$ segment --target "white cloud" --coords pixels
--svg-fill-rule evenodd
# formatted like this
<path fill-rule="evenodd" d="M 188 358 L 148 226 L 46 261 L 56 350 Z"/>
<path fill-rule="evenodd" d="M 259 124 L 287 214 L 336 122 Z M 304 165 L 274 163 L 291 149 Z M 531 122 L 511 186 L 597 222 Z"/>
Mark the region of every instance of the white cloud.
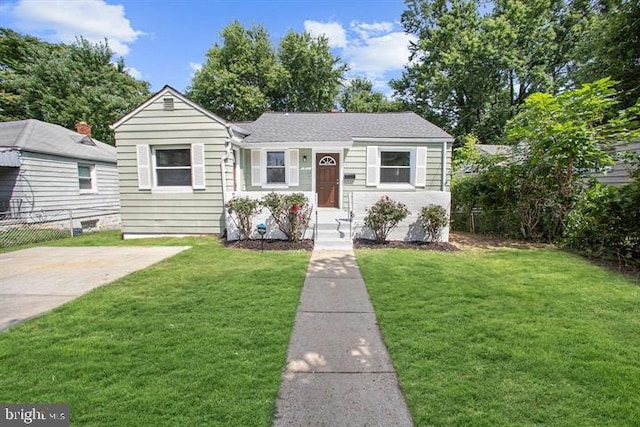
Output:
<path fill-rule="evenodd" d="M 347 46 L 347 36 L 346 31 L 340 23 L 330 21 L 326 23 L 309 20 L 304 20 L 304 27 L 305 31 L 309 32 L 312 36 L 317 37 L 323 35 L 327 37 L 330 47 L 335 48 L 343 48 Z"/>
<path fill-rule="evenodd" d="M 410 41 L 415 40 L 414 36 L 401 32 L 391 32 L 377 37 L 372 37 L 365 39 L 361 39 L 359 43 L 350 44 L 343 52 L 344 57 L 349 63 L 352 70 L 358 70 L 368 75 L 381 75 L 390 71 L 394 71 L 402 69 L 404 65 L 408 63 L 409 57 L 409 45 Z"/>
<path fill-rule="evenodd" d="M 140 80 L 142 79 L 142 74 L 140 71 L 133 67 L 125 67 L 125 72 L 127 73 L 134 78 Z"/>
<path fill-rule="evenodd" d="M 357 21 L 351 21 L 350 26 L 351 30 L 355 32 L 363 39 L 367 39 L 375 34 L 385 34 L 393 31 L 394 24 L 391 22 L 384 22 L 364 23 Z"/>
<path fill-rule="evenodd" d="M 22 29 L 35 32 L 37 35 L 46 34 L 46 38 L 54 41 L 71 42 L 79 35 L 94 43 L 100 42 L 107 38 L 111 49 L 118 55 L 126 55 L 129 51 L 129 44 L 145 33 L 133 29 L 130 22 L 125 16 L 124 6 L 107 4 L 104 0 L 57 0 L 49 1 L 27 0 L 19 0 L 11 11 Z"/>

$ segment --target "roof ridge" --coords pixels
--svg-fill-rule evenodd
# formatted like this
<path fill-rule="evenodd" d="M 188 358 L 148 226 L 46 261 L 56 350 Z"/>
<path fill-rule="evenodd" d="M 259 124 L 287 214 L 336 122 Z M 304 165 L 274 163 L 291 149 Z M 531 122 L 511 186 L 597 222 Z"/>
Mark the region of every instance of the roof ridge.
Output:
<path fill-rule="evenodd" d="M 27 142 L 28 140 L 29 135 L 32 133 L 34 128 L 37 121 L 36 119 L 25 119 L 25 124 L 20 132 L 20 133 L 14 144 L 16 145 L 14 146 L 20 147 L 20 143 L 24 141 Z"/>

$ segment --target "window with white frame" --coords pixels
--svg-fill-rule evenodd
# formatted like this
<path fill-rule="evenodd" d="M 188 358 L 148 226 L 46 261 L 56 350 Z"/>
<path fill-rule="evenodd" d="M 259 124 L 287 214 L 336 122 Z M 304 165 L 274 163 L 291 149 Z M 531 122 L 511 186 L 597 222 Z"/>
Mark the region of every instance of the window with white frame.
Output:
<path fill-rule="evenodd" d="M 155 183 L 157 187 L 191 186 L 192 181 L 191 162 L 191 149 L 187 145 L 186 147 L 164 148 L 157 147 L 153 149 L 155 172 Z"/>
<path fill-rule="evenodd" d="M 426 183 L 426 171 L 427 150 L 425 146 L 411 147 L 400 147 L 370 145 L 366 147 L 366 185 L 378 187 L 382 186 L 399 187 L 425 187 Z"/>
<path fill-rule="evenodd" d="M 392 151 L 380 150 L 380 183 L 411 183 L 411 153 L 409 150 L 403 151 Z"/>
<path fill-rule="evenodd" d="M 279 188 L 294 187 L 299 185 L 299 149 L 252 149 L 250 158 L 251 164 L 251 185 L 264 188 Z"/>
<path fill-rule="evenodd" d="M 284 151 L 266 151 L 266 180 L 267 184 L 286 184 L 286 176 L 285 153 Z"/>
<path fill-rule="evenodd" d="M 91 164 L 78 163 L 77 167 L 78 173 L 78 178 L 79 190 L 82 192 L 96 192 L 95 173 L 95 165 Z"/>
<path fill-rule="evenodd" d="M 138 175 L 138 189 L 143 190 L 156 190 L 164 192 L 179 192 L 206 189 L 205 160 L 205 153 L 204 144 L 174 145 L 160 145 L 152 146 L 141 144 L 136 146 L 136 152 Z"/>

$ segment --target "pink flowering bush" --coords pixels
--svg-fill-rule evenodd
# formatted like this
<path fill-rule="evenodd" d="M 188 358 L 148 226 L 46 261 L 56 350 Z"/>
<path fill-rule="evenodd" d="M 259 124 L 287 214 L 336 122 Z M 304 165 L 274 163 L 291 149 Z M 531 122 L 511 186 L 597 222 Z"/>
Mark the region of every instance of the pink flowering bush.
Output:
<path fill-rule="evenodd" d="M 287 239 L 296 242 L 302 240 L 310 219 L 312 208 L 308 200 L 302 193 L 282 194 L 272 192 L 263 197 L 261 203 L 264 207 L 268 208 L 280 230 L 286 235 Z"/>
<path fill-rule="evenodd" d="M 406 206 L 402 203 L 394 201 L 385 195 L 371 207 L 366 210 L 367 214 L 364 220 L 364 224 L 373 231 L 376 243 L 384 243 L 389 233 L 403 220 L 407 217 L 410 213 Z"/>

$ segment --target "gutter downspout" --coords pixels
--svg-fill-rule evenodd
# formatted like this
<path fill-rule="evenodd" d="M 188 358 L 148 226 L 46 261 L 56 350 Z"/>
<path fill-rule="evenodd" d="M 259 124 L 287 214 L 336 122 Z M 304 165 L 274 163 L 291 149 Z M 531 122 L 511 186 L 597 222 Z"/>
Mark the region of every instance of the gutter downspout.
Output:
<path fill-rule="evenodd" d="M 445 191 L 446 187 L 446 170 L 447 148 L 447 142 L 443 141 L 442 145 L 441 158 L 441 184 L 440 191 Z"/>

